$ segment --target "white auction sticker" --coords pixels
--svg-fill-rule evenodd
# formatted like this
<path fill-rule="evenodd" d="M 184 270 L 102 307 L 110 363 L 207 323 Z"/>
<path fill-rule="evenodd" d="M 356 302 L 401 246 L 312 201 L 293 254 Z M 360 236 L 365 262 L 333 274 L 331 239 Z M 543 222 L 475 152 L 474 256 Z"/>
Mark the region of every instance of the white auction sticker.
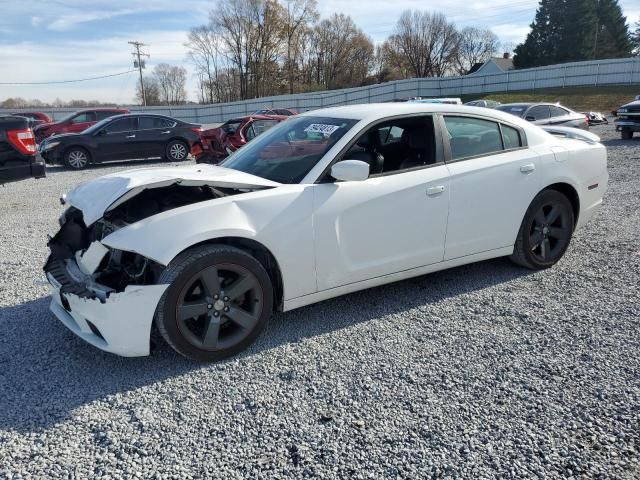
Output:
<path fill-rule="evenodd" d="M 329 136 L 338 129 L 340 128 L 340 126 L 325 124 L 310 124 L 304 131 L 308 133 L 320 133 Z"/>

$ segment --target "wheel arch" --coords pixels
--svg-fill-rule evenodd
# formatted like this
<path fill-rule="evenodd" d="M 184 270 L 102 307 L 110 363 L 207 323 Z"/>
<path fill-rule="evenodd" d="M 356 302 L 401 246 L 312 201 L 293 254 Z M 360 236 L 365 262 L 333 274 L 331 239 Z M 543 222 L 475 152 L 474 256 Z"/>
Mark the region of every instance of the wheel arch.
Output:
<path fill-rule="evenodd" d="M 192 248 L 204 245 L 226 245 L 235 247 L 248 253 L 258 260 L 266 270 L 273 284 L 274 297 L 274 306 L 276 310 L 282 311 L 284 300 L 284 286 L 282 272 L 274 254 L 263 244 L 253 239 L 244 237 L 232 236 L 226 236 L 203 241 L 192 245 L 178 253 L 176 257 L 182 253 Z"/>
<path fill-rule="evenodd" d="M 568 183 L 562 182 L 558 182 L 548 186 L 542 190 L 553 190 L 563 194 L 571 203 L 574 216 L 574 228 L 578 222 L 580 211 L 580 199 L 577 190 L 573 186 Z"/>

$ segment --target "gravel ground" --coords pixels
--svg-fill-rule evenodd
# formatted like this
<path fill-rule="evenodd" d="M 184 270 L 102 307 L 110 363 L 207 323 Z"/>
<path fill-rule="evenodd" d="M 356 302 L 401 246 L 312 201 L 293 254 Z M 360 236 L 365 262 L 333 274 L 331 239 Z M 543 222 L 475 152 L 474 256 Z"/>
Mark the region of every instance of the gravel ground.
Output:
<path fill-rule="evenodd" d="M 48 292 L 40 269 L 46 254 L 46 234 L 55 232 L 61 194 L 82 180 L 126 167 L 122 164 L 75 173 L 52 169 L 48 178 L 0 187 L 0 450 L 0 478 L 133 478 L 381 478 L 640 478 L 640 248 L 637 239 L 640 229 L 640 137 L 623 143 L 610 126 L 594 128 L 609 147 L 611 181 L 600 216 L 578 233 L 565 259 L 548 271 L 532 273 L 500 260 L 484 262 L 350 295 L 277 316 L 251 350 L 227 362 L 209 365 L 192 364 L 162 345 L 149 358 L 125 359 L 101 352 L 79 340 L 48 313 Z"/>

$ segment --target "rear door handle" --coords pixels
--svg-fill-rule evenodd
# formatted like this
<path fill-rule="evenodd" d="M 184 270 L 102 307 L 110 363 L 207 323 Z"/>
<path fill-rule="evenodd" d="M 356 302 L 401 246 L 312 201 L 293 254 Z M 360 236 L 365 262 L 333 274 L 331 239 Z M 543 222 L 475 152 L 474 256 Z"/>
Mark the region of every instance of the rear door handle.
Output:
<path fill-rule="evenodd" d="M 532 164 L 527 164 L 520 167 L 520 170 L 521 172 L 526 174 L 527 173 L 533 172 L 535 169 L 535 164 L 531 163 Z"/>
<path fill-rule="evenodd" d="M 133 135 L 129 135 L 124 138 L 130 139 L 128 138 L 135 138 L 136 136 L 134 133 Z"/>
<path fill-rule="evenodd" d="M 441 185 L 437 186 L 427 188 L 427 192 L 426 192 L 428 196 L 436 196 L 444 192 L 445 190 L 445 186 Z"/>

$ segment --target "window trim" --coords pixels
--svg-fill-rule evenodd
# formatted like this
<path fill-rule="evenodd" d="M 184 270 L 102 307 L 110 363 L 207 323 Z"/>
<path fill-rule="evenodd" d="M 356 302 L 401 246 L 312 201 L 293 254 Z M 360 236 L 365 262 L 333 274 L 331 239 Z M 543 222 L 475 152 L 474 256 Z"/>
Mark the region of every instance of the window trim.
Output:
<path fill-rule="evenodd" d="M 367 179 L 377 178 L 419 170 L 445 165 L 445 155 L 444 146 L 439 131 L 439 127 L 436 112 L 418 112 L 411 114 L 403 114 L 386 117 L 372 121 L 359 130 L 352 138 L 335 156 L 312 184 L 333 183 L 339 182 L 330 176 L 330 172 L 333 165 L 338 162 L 344 160 L 344 155 L 355 145 L 362 134 L 377 125 L 391 121 L 412 118 L 427 117 L 431 117 L 433 121 L 435 146 L 435 152 L 436 162 L 432 164 L 396 170 L 389 172 L 383 172 L 376 174 L 370 174 Z M 332 180 L 329 182 L 324 179 L 328 177 Z"/>
<path fill-rule="evenodd" d="M 477 115 L 473 115 L 465 113 L 452 113 L 442 112 L 437 114 L 440 118 L 440 129 L 442 133 L 442 141 L 444 145 L 445 159 L 445 163 L 449 164 L 458 162 L 508 153 L 529 148 L 527 140 L 526 134 L 523 128 L 510 122 L 496 119 L 491 117 Z M 519 132 L 522 146 L 503 150 L 454 159 L 451 152 L 450 142 L 446 134 L 447 130 L 444 118 L 445 116 L 464 117 L 475 118 L 481 120 L 490 121 L 498 124 L 500 132 L 502 144 L 504 148 L 504 136 L 502 132 L 502 125 L 508 126 L 515 129 Z"/>

